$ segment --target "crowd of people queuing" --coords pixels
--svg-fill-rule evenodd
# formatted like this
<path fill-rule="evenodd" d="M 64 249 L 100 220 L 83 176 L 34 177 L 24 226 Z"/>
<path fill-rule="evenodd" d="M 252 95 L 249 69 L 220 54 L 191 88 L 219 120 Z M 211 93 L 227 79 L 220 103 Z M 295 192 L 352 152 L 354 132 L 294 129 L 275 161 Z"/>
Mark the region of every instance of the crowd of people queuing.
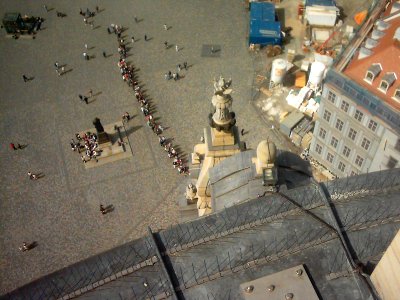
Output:
<path fill-rule="evenodd" d="M 118 53 L 121 55 L 117 64 L 120 69 L 120 72 L 123 80 L 131 87 L 145 119 L 147 125 L 159 139 L 160 146 L 164 147 L 165 152 L 166 151 L 169 158 L 173 159 L 173 167 L 177 169 L 180 174 L 189 175 L 189 169 L 186 165 L 176 149 L 172 146 L 172 139 L 168 139 L 161 135 L 164 131 L 164 127 L 160 123 L 156 122 L 152 114 L 151 104 L 142 90 L 134 74 L 135 70 L 134 66 L 127 63 L 126 60 L 127 51 L 124 40 L 121 35 L 123 31 L 122 26 L 111 24 L 107 30 L 110 34 L 114 33 L 117 35 L 118 43 Z"/>

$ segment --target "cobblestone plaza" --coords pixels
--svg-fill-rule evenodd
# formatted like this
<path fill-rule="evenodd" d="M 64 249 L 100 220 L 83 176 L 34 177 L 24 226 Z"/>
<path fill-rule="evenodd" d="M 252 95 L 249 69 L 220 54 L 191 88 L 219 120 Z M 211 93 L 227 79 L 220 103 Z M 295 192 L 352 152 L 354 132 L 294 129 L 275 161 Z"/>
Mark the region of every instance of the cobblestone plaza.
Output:
<path fill-rule="evenodd" d="M 172 168 L 172 163 L 158 144 L 158 139 L 146 125 L 131 89 L 122 81 L 117 64 L 118 57 L 116 36 L 108 34 L 106 29 L 111 23 L 121 25 L 128 29 L 122 34 L 128 43 L 134 35 L 136 42 L 127 44 L 130 49 L 128 59 L 138 70 L 137 75 L 155 109 L 154 117 L 167 129 L 164 133 L 186 156 L 200 139 L 211 107 L 210 100 L 213 92 L 212 79 L 221 75 L 233 80 L 233 109 L 236 113 L 239 129 L 244 128 L 246 133 L 243 138 L 249 148 L 255 148 L 259 141 L 266 138 L 269 130 L 250 100 L 254 73 L 252 56 L 247 49 L 248 12 L 240 0 L 196 1 L 161 0 L 109 1 L 0 1 L 0 13 L 13 12 L 43 17 L 45 20 L 35 39 L 7 39 L 3 30 L 0 39 L 0 97 L 1 134 L 0 215 L 0 295 L 48 273 L 141 236 L 149 226 L 155 231 L 180 221 L 177 202 L 183 194 L 188 179 Z M 93 127 L 92 120 L 98 116 L 104 125 L 118 122 L 126 110 L 134 117 L 126 128 L 133 153 L 132 157 L 86 170 L 77 153 L 71 151 L 69 144 L 75 133 Z M 176 65 L 188 61 L 189 69 L 181 71 L 182 79 L 166 81 L 163 75 L 169 70 L 176 71 Z M 101 11 L 93 18 L 94 26 L 85 25 L 79 9 L 94 11 L 97 4 Z M 217 45 L 221 51 L 218 57 L 202 56 L 203 45 Z M 39 243 L 36 248 L 28 252 L 22 252 L 17 249 L 25 241 Z M 77 96 L 91 89 L 94 95 L 86 106 Z M 106 215 L 100 215 L 99 203 L 114 206 L 116 210 Z M 38 181 L 28 180 L 27 171 L 42 172 L 45 176 Z M 66 74 L 57 77 L 54 66 L 56 61 L 65 66 Z M 8 146 L 11 142 L 29 145 L 24 150 L 12 151 Z M 82 56 L 86 43 L 92 59 L 85 61 Z M 164 48 L 165 41 L 180 48 L 179 52 Z M 23 73 L 34 79 L 25 83 L 22 78 Z M 64 18 L 57 17 L 56 11 L 67 14 Z M 111 56 L 104 59 L 103 50 Z M 163 24 L 167 24 L 169 29 L 164 31 Z M 48 13 L 43 7 L 44 3 L 49 9 Z M 149 41 L 144 41 L 145 34 L 149 37 Z"/>

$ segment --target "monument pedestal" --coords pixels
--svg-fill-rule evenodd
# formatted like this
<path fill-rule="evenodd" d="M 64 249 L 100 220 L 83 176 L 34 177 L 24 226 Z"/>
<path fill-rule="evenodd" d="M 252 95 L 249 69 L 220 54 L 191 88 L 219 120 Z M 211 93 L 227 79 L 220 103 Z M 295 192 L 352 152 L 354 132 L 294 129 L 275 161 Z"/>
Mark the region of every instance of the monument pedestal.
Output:
<path fill-rule="evenodd" d="M 109 136 L 106 132 L 102 132 L 97 134 L 98 137 L 98 141 L 99 145 L 103 146 L 103 147 L 107 146 L 111 146 L 112 145 L 111 140 Z"/>
<path fill-rule="evenodd" d="M 223 131 L 219 131 L 214 128 L 211 128 L 211 136 L 212 146 L 216 147 L 217 146 L 234 145 L 235 143 L 234 134 L 233 136 L 232 130 L 228 132 Z"/>

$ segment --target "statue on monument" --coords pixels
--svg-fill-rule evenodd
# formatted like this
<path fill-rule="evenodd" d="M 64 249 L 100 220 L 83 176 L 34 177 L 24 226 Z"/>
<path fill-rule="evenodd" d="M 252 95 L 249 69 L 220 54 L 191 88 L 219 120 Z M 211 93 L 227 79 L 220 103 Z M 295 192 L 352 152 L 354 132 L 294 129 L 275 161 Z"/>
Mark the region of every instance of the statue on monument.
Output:
<path fill-rule="evenodd" d="M 217 94 L 218 92 L 222 92 L 224 94 L 230 94 L 232 91 L 233 90 L 228 88 L 232 85 L 232 79 L 229 79 L 227 82 L 221 75 L 218 80 L 215 77 L 214 80 L 214 93 Z"/>
<path fill-rule="evenodd" d="M 111 142 L 110 138 L 107 133 L 106 133 L 102 124 L 101 123 L 100 119 L 96 117 L 93 121 L 93 125 L 94 125 L 97 132 L 98 138 L 98 142 L 99 144 L 103 144 L 110 143 Z"/>
<path fill-rule="evenodd" d="M 197 198 L 197 194 L 196 196 L 197 190 L 196 188 L 191 182 L 186 188 L 185 196 L 188 201 L 192 201 Z"/>
<path fill-rule="evenodd" d="M 98 134 L 102 133 L 103 131 L 104 133 L 104 128 L 101 123 L 100 119 L 96 117 L 93 121 L 93 125 L 94 125 Z"/>

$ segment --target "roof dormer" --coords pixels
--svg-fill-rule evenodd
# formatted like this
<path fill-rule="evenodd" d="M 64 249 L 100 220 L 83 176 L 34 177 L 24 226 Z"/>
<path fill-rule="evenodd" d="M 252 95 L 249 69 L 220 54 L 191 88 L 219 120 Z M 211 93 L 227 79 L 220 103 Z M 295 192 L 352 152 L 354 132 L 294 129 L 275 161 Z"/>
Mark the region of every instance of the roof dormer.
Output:
<path fill-rule="evenodd" d="M 371 38 L 375 40 L 378 40 L 384 36 L 386 34 L 382 31 L 377 29 L 374 29 L 371 34 Z"/>
<path fill-rule="evenodd" d="M 400 102 L 400 86 L 398 86 L 395 91 L 393 97 L 393 99 L 397 101 L 398 102 Z"/>
<path fill-rule="evenodd" d="M 371 38 L 367 38 L 365 44 L 365 48 L 370 49 L 374 48 L 378 43 L 378 41 Z"/>
<path fill-rule="evenodd" d="M 377 77 L 382 70 L 382 68 L 380 64 L 378 63 L 374 63 L 376 64 L 373 64 L 368 68 L 366 73 L 365 76 L 364 80 L 370 84 L 372 84 L 373 80 Z"/>
<path fill-rule="evenodd" d="M 377 28 L 379 31 L 383 31 L 389 28 L 390 25 L 386 22 L 382 20 L 380 20 L 376 22 Z"/>
<path fill-rule="evenodd" d="M 360 59 L 370 56 L 373 52 L 370 50 L 364 47 L 361 47 L 359 51 L 358 59 Z"/>
<path fill-rule="evenodd" d="M 393 72 L 388 72 L 390 73 L 386 73 L 382 78 L 380 85 L 378 89 L 382 92 L 386 93 L 390 86 L 395 82 L 397 78 L 395 73 Z"/>

